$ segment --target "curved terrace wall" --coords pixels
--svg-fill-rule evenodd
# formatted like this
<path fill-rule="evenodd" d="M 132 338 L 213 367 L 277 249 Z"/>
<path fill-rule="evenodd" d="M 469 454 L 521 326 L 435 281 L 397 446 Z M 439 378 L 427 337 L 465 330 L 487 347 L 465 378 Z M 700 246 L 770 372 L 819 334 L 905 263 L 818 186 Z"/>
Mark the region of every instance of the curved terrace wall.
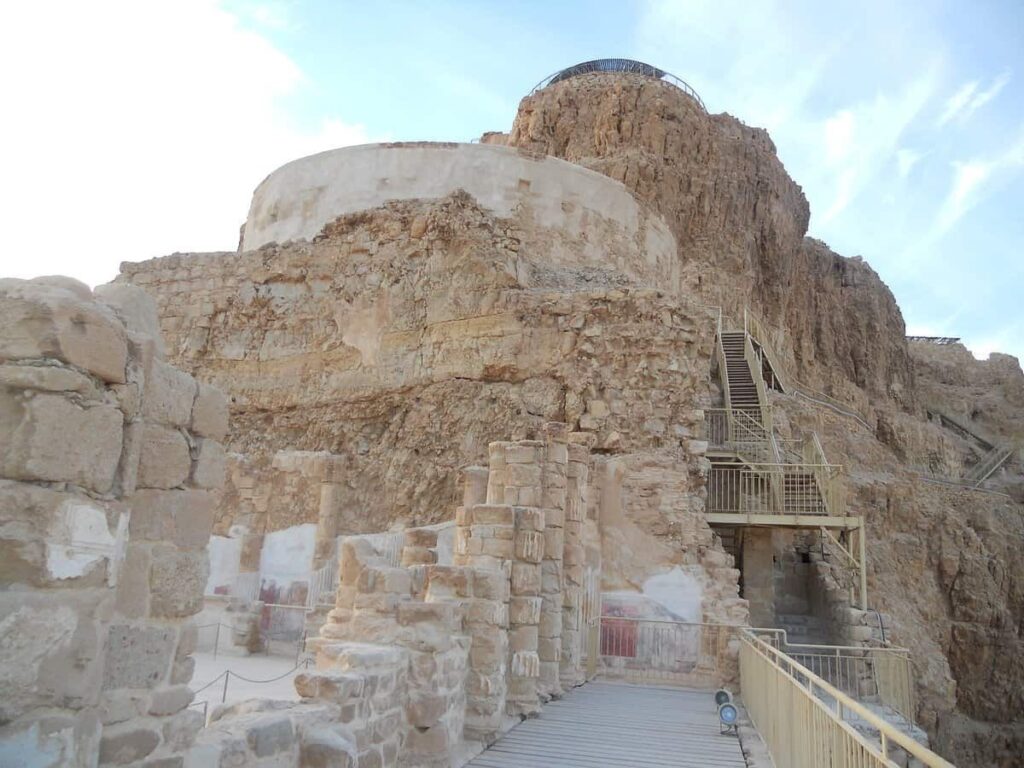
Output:
<path fill-rule="evenodd" d="M 270 243 L 314 238 L 328 223 L 345 214 L 372 209 L 394 200 L 438 199 L 462 189 L 497 216 L 515 219 L 534 235 L 530 244 L 543 253 L 554 266 L 581 265 L 612 268 L 667 289 L 679 285 L 675 238 L 661 217 L 641 206 L 626 187 L 617 181 L 563 160 L 493 145 L 442 143 L 397 143 L 340 148 L 296 160 L 271 173 L 254 192 L 240 250 L 254 250 Z"/>

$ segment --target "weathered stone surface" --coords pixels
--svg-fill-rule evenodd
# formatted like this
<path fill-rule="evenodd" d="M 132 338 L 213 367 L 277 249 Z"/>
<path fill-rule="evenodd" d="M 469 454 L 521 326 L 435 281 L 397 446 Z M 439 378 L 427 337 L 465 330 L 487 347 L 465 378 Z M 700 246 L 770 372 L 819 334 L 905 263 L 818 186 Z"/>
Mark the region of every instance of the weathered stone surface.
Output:
<path fill-rule="evenodd" d="M 131 516 L 129 531 L 133 541 L 146 540 L 171 542 L 182 548 L 204 548 L 208 542 L 212 525 L 214 500 L 209 490 L 175 489 L 166 490 L 144 489 L 133 494 L 130 500 Z"/>
<path fill-rule="evenodd" d="M 108 283 L 96 287 L 92 294 L 101 303 L 112 309 L 128 331 L 140 334 L 152 340 L 159 356 L 163 357 L 164 349 L 155 300 L 138 286 L 122 283 Z"/>
<path fill-rule="evenodd" d="M 115 727 L 106 729 L 101 740 L 100 749 L 100 760 L 101 764 L 122 765 L 136 762 L 150 755 L 156 748 L 160 741 L 160 734 L 152 729 L 140 727 L 130 724 L 126 726 Z"/>
<path fill-rule="evenodd" d="M 145 391 L 143 399 L 143 415 L 148 422 L 174 427 L 188 427 L 191 421 L 193 404 L 197 391 L 197 384 L 190 375 L 160 360 L 155 360 L 145 383 Z"/>
<path fill-rule="evenodd" d="M 137 688 L 152 689 L 161 683 L 167 674 L 174 651 L 176 633 L 173 628 L 123 625 L 112 625 L 106 639 L 106 659 L 104 665 L 103 688 L 107 690 L 122 688 Z"/>
<path fill-rule="evenodd" d="M 125 331 L 112 312 L 66 289 L 28 281 L 7 278 L 0 280 L 0 317 L 5 318 L 0 328 L 0 359 L 9 360 L 34 359 L 52 357 L 81 368 L 109 382 L 124 383 L 127 348 Z"/>
<path fill-rule="evenodd" d="M 191 428 L 193 432 L 199 436 L 222 442 L 228 430 L 228 407 L 226 397 L 221 390 L 200 382 L 195 400 L 193 404 Z"/>
<path fill-rule="evenodd" d="M 209 570 L 209 561 L 204 551 L 181 550 L 172 546 L 161 545 L 152 549 L 152 562 L 150 574 L 150 610 L 153 617 L 184 618 L 195 614 L 202 608 L 203 594 Z"/>
<path fill-rule="evenodd" d="M 69 367 L 46 362 L 47 363 L 21 364 L 11 363 L 0 365 L 0 386 L 11 390 L 26 389 L 54 392 L 73 392 L 84 396 L 91 401 L 99 398 L 99 389 L 93 380 L 87 376 Z"/>
<path fill-rule="evenodd" d="M 9 478 L 58 482 L 70 482 L 100 493 L 110 491 L 121 453 L 123 416 L 119 410 L 111 406 L 95 404 L 83 407 L 62 396 L 0 389 L 0 473 Z"/>
<path fill-rule="evenodd" d="M 140 455 L 137 483 L 138 488 L 157 488 L 166 489 L 183 485 L 189 476 L 192 462 L 188 443 L 183 435 L 176 429 L 146 422 L 144 426 Z"/>
<path fill-rule="evenodd" d="M 220 443 L 210 439 L 199 439 L 192 466 L 191 479 L 192 484 L 200 488 L 213 489 L 220 489 L 223 485 L 225 476 L 226 454 Z"/>

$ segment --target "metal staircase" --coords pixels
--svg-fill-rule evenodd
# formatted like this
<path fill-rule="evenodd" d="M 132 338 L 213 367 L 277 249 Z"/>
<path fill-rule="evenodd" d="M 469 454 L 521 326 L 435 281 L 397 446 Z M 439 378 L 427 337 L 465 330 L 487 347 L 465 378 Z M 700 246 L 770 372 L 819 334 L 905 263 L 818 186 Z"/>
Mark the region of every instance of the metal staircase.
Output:
<path fill-rule="evenodd" d="M 1016 449 L 1014 447 L 994 446 L 963 478 L 974 487 L 978 487 L 1003 465 L 1014 453 Z"/>
<path fill-rule="evenodd" d="M 765 339 L 754 338 L 750 329 L 763 327 L 746 312 L 741 330 L 719 312 L 715 353 L 725 407 L 705 410 L 706 437 L 711 468 L 707 483 L 707 519 L 721 539 L 724 548 L 735 551 L 742 528 L 763 526 L 835 531 L 849 546 L 850 556 L 860 571 L 861 604 L 866 606 L 866 573 L 864 569 L 864 519 L 847 513 L 841 480 L 841 467 L 828 462 L 816 435 L 812 433 L 801 440 L 783 440 L 775 435 L 765 379 L 776 379 L 775 366 L 765 363 Z M 856 531 L 858 547 L 854 548 L 851 536 Z"/>

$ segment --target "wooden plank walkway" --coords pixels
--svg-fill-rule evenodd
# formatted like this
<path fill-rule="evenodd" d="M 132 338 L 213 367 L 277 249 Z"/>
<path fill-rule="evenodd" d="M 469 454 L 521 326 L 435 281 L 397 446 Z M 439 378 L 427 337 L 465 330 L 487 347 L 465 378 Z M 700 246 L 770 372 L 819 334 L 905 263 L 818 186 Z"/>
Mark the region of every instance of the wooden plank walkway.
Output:
<path fill-rule="evenodd" d="M 737 737 L 733 735 L 721 735 L 712 692 L 673 688 L 637 686 L 604 682 L 591 682 L 544 706 L 538 717 L 521 722 L 494 745 L 467 764 L 466 768 L 610 768 L 614 766 L 633 768 L 746 768 Z"/>

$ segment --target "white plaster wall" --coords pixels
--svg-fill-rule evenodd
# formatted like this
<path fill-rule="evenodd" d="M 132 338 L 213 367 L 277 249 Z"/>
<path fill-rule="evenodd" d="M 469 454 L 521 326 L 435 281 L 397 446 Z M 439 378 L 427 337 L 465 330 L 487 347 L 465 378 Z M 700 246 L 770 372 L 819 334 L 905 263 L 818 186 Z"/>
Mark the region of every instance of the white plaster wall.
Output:
<path fill-rule="evenodd" d="M 255 191 L 243 235 L 242 250 L 254 250 L 268 243 L 313 238 L 331 221 L 344 214 L 375 208 L 391 200 L 436 199 L 462 188 L 499 217 L 526 216 L 531 225 L 556 231 L 572 242 L 559 244 L 553 249 L 558 260 L 596 263 L 657 279 L 663 289 L 678 284 L 675 240 L 662 218 L 640 206 L 625 186 L 603 175 L 550 156 L 533 156 L 502 146 L 476 144 L 412 143 L 365 145 L 334 150 L 296 160 L 271 173 Z M 615 226 L 617 237 L 607 237 L 608 224 Z"/>
<path fill-rule="evenodd" d="M 205 591 L 205 595 L 222 594 L 229 595 L 239 572 L 239 567 L 241 552 L 241 538 L 236 538 L 212 535 L 208 543 L 208 553 L 210 566 L 209 575 Z"/>
<path fill-rule="evenodd" d="M 275 583 L 283 589 L 296 582 L 309 582 L 311 577 L 317 525 L 313 524 L 304 524 L 266 534 L 261 552 L 260 573 L 262 584 Z"/>

